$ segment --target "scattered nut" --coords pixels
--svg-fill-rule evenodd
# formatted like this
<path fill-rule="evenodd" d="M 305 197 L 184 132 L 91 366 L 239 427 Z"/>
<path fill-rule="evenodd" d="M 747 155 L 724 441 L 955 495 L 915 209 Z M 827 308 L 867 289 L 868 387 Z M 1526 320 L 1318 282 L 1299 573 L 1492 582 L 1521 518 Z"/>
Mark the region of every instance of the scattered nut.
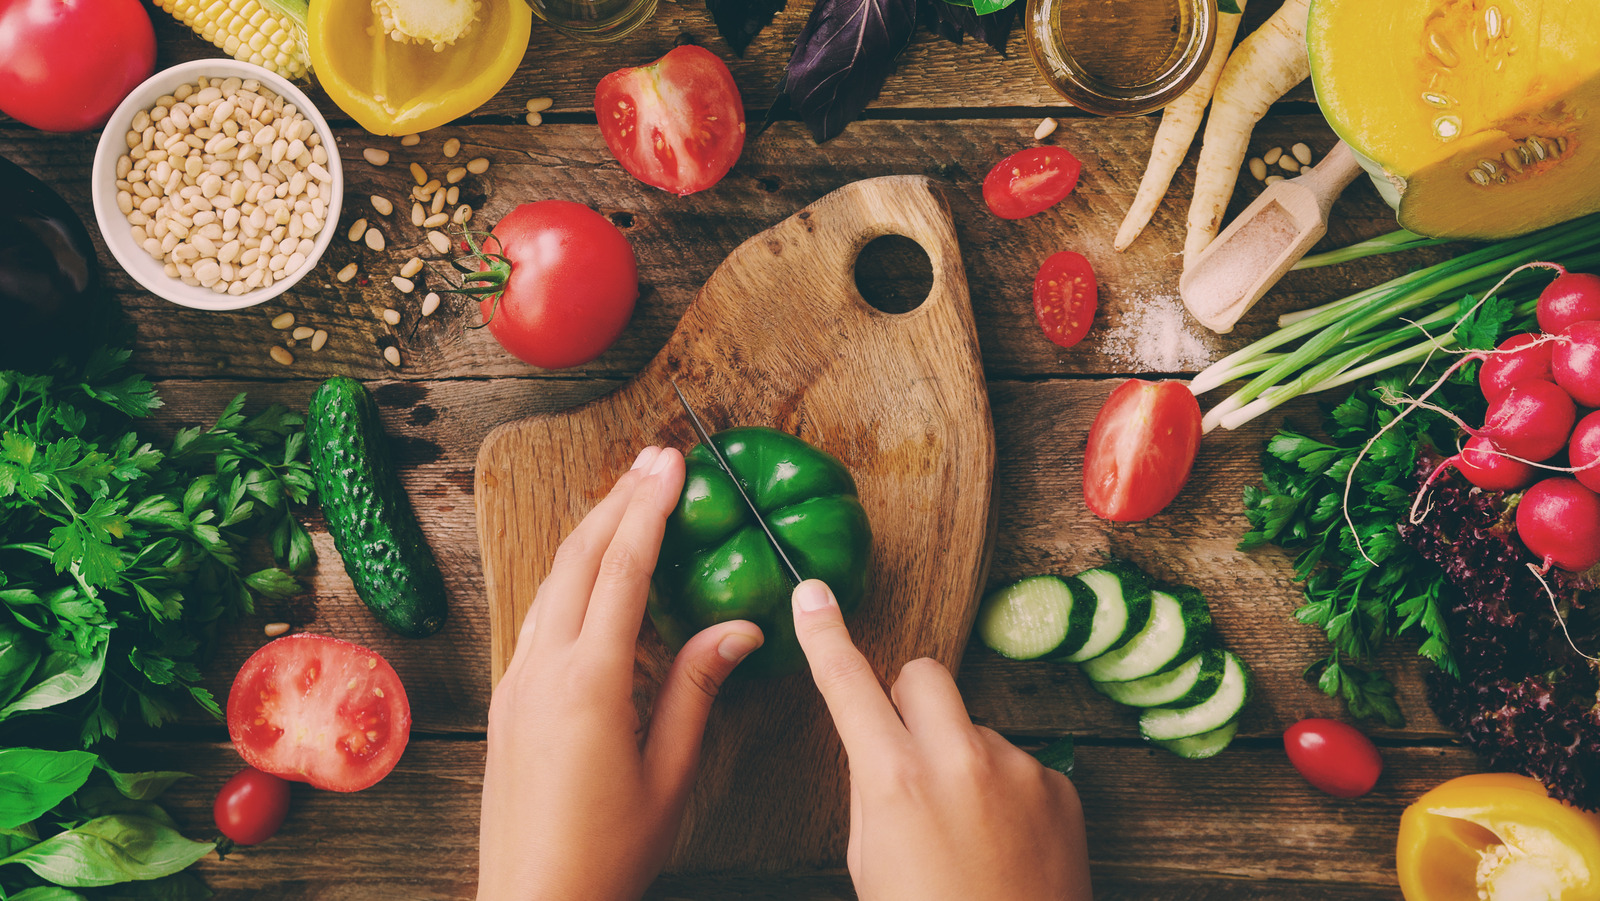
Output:
<path fill-rule="evenodd" d="M 445 182 L 450 185 L 454 185 L 461 181 L 466 176 L 467 172 L 466 167 L 454 167 L 447 172 Z"/>
<path fill-rule="evenodd" d="M 423 263 L 421 259 L 417 257 L 412 257 L 403 265 L 400 271 L 400 276 L 408 279 L 413 278 L 423 269 Z"/>
<path fill-rule="evenodd" d="M 294 329 L 291 336 L 296 340 L 305 340 L 313 336 L 315 329 L 305 326 L 301 326 Z"/>
<path fill-rule="evenodd" d="M 1284 151 L 1282 147 L 1273 147 L 1266 152 L 1262 157 L 1265 164 L 1270 166 L 1276 164 L 1283 155 Z"/>
<path fill-rule="evenodd" d="M 459 201 L 460 190 L 458 186 L 451 186 L 445 193 L 446 199 L 446 203 L 450 205 L 456 205 Z"/>
<path fill-rule="evenodd" d="M 420 187 L 419 192 L 423 195 L 430 197 L 442 187 L 440 181 L 436 179 L 430 179 L 428 182 Z"/>
<path fill-rule="evenodd" d="M 1266 176 L 1266 165 L 1263 159 L 1259 158 L 1251 158 L 1248 163 L 1250 174 L 1258 181 L 1263 180 Z"/>
<path fill-rule="evenodd" d="M 527 113 L 541 113 L 549 109 L 553 106 L 553 100 L 548 97 L 539 97 L 528 100 L 525 106 Z"/>
<path fill-rule="evenodd" d="M 292 355 L 286 348 L 274 345 L 270 348 L 269 353 L 272 360 L 284 366 L 289 366 L 294 363 L 294 359 Z"/>
<path fill-rule="evenodd" d="M 1056 131 L 1058 127 L 1058 123 L 1054 118 L 1046 117 L 1039 124 L 1034 131 L 1033 136 L 1035 140 L 1042 141 Z"/>
<path fill-rule="evenodd" d="M 490 164 L 488 158 L 479 157 L 468 162 L 465 167 L 469 173 L 480 175 L 486 172 Z"/>
<path fill-rule="evenodd" d="M 352 280 L 358 271 L 358 267 L 356 263 L 352 262 L 343 267 L 337 274 L 337 280 L 342 283 L 347 283 Z"/>
<path fill-rule="evenodd" d="M 266 624 L 263 630 L 266 637 L 271 638 L 275 638 L 286 634 L 291 628 L 290 624 L 285 622 L 275 622 Z"/>
<path fill-rule="evenodd" d="M 460 139 L 451 138 L 444 143 L 442 152 L 445 158 L 454 158 L 459 152 L 461 145 Z"/>
<path fill-rule="evenodd" d="M 414 226 L 421 227 L 427 215 L 427 211 L 421 202 L 414 202 L 411 215 L 411 221 Z"/>
<path fill-rule="evenodd" d="M 385 323 L 392 326 L 400 324 L 401 316 L 397 310 L 390 308 L 383 311 L 382 316 Z"/>
<path fill-rule="evenodd" d="M 464 225 L 472 219 L 473 210 L 469 205 L 463 204 L 456 211 L 451 221 L 457 225 Z"/>
<path fill-rule="evenodd" d="M 361 240 L 368 227 L 368 221 L 364 218 L 359 218 L 351 226 L 347 234 L 348 239 L 352 242 L 357 242 Z"/>
<path fill-rule="evenodd" d="M 390 365 L 398 368 L 401 364 L 401 354 L 396 346 L 390 345 L 383 350 L 383 359 Z"/>
<path fill-rule="evenodd" d="M 362 154 L 368 163 L 374 166 L 383 166 L 387 164 L 390 158 L 390 154 L 384 150 L 369 147 L 363 150 Z"/>
<path fill-rule="evenodd" d="M 447 199 L 447 193 L 443 191 L 438 191 L 433 194 L 430 212 L 435 214 L 442 213 Z"/>
<path fill-rule="evenodd" d="M 430 246 L 438 253 L 443 254 L 448 252 L 450 247 L 449 239 L 442 233 L 438 231 L 429 231 L 427 235 L 427 240 Z"/>
<path fill-rule="evenodd" d="M 289 328 L 295 323 L 295 315 L 291 312 L 285 312 L 275 317 L 271 323 L 272 328 L 276 330 L 284 330 Z"/>
<path fill-rule="evenodd" d="M 375 211 L 384 216 L 390 215 L 393 211 L 393 205 L 391 201 L 384 197 L 376 195 L 371 195 L 370 200 L 371 204 Z"/>
<path fill-rule="evenodd" d="M 450 214 L 440 212 L 427 217 L 422 224 L 424 227 L 432 229 L 448 224 L 451 218 Z"/>
<path fill-rule="evenodd" d="M 1264 178 L 1264 183 L 1269 186 L 1278 182 L 1285 181 L 1284 176 L 1280 175 L 1271 175 Z"/>
<path fill-rule="evenodd" d="M 328 338 L 328 333 L 324 330 L 318 329 L 311 338 L 310 349 L 314 352 L 318 351 L 325 345 Z"/>
<path fill-rule="evenodd" d="M 374 251 L 383 251 L 385 247 L 385 241 L 381 232 L 375 228 L 371 228 L 366 232 L 365 239 L 367 246 Z"/>
<path fill-rule="evenodd" d="M 429 292 L 424 299 L 421 308 L 421 316 L 426 317 L 431 316 L 437 309 L 441 301 L 440 295 L 435 292 Z"/>
<path fill-rule="evenodd" d="M 1312 152 L 1308 145 L 1303 142 L 1295 143 L 1291 148 L 1291 152 L 1301 165 L 1309 165 L 1312 160 Z"/>
<path fill-rule="evenodd" d="M 415 146 L 420 143 L 420 135 L 414 133 L 412 134 L 407 134 L 401 138 L 401 145 L 409 147 L 411 146 Z"/>
<path fill-rule="evenodd" d="M 425 185 L 429 179 L 425 169 L 419 164 L 414 162 L 410 164 L 410 170 L 417 185 L 420 186 Z"/>
<path fill-rule="evenodd" d="M 542 124 L 542 116 L 538 113 L 528 113 L 525 117 L 525 122 L 530 126 L 536 127 Z"/>
<path fill-rule="evenodd" d="M 391 279 L 392 284 L 403 293 L 410 293 L 414 290 L 415 286 L 414 282 L 406 277 L 396 276 Z"/>
<path fill-rule="evenodd" d="M 1298 172 L 1301 164 L 1291 155 L 1285 154 L 1280 157 L 1277 164 L 1286 171 L 1294 172 Z"/>

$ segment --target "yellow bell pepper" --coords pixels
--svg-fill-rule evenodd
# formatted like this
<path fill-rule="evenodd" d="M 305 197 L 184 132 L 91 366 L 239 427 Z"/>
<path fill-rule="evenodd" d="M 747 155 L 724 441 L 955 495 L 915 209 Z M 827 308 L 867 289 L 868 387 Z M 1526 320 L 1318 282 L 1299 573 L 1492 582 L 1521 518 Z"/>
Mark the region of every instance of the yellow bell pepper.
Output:
<path fill-rule="evenodd" d="M 1402 814 L 1397 845 L 1398 880 L 1406 901 L 1593 901 L 1600 896 L 1600 817 L 1551 798 L 1539 781 L 1523 776 L 1497 773 L 1470 775 L 1448 781 L 1419 798 Z"/>
<path fill-rule="evenodd" d="M 410 134 L 435 128 L 477 109 L 510 81 L 526 51 L 533 17 L 526 0 L 313 0 L 307 18 L 309 51 L 316 75 L 329 97 L 366 130 L 381 135 Z"/>

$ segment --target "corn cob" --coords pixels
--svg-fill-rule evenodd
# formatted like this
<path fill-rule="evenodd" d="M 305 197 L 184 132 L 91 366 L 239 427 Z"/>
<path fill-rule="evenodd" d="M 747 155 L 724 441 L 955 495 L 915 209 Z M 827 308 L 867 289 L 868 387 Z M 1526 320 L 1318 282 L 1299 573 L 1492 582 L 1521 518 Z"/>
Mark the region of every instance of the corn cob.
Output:
<path fill-rule="evenodd" d="M 394 41 L 402 43 L 432 44 L 435 51 L 440 51 L 468 34 L 481 9 L 481 0 L 372 0 L 374 10 L 378 13 L 383 31 Z"/>
<path fill-rule="evenodd" d="M 305 27 L 308 0 L 154 0 L 158 6 L 236 59 L 268 68 L 292 80 L 304 80 L 310 73 Z"/>

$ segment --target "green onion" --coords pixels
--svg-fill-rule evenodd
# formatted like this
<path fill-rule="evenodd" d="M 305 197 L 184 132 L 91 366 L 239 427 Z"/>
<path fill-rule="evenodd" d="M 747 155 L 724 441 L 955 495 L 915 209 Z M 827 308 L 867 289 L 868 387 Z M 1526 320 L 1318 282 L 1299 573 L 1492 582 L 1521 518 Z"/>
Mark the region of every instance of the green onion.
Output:
<path fill-rule="evenodd" d="M 1442 238 L 1428 238 L 1407 230 L 1403 229 L 1331 251 L 1304 257 L 1294 265 L 1293 270 L 1304 270 L 1343 263 L 1375 255 L 1416 249 L 1450 243 L 1456 239 Z"/>

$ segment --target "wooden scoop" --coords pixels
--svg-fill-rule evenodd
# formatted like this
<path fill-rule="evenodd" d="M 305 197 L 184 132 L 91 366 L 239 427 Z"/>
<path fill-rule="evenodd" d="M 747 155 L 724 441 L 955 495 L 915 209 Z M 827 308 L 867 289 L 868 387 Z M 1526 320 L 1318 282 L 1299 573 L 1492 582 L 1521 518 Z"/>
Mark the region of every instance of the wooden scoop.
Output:
<path fill-rule="evenodd" d="M 1310 172 L 1271 185 L 1191 262 L 1187 262 L 1179 284 L 1180 295 L 1187 309 L 1201 324 L 1218 333 L 1229 333 L 1237 322 L 1325 233 L 1332 203 L 1361 170 L 1350 148 L 1342 140 Z"/>

